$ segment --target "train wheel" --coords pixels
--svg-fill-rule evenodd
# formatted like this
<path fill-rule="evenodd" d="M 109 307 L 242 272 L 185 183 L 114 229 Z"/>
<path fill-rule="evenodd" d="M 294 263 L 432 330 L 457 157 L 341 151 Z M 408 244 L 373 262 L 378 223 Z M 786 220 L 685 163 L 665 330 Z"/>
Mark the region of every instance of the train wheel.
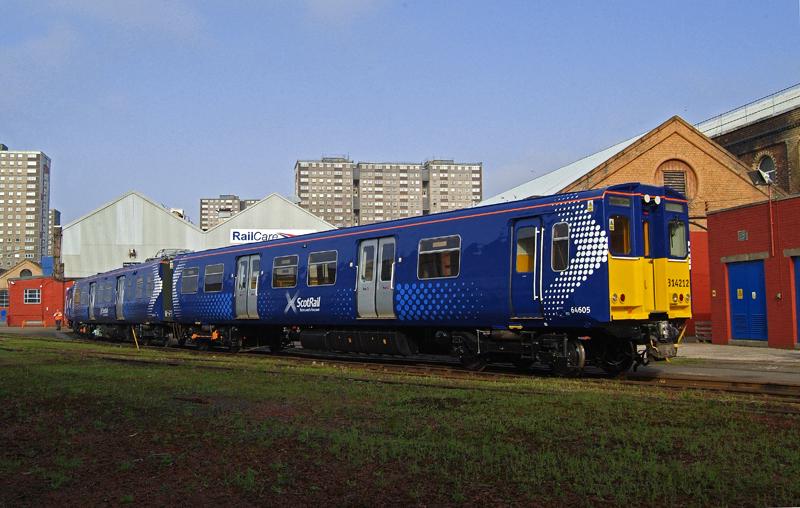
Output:
<path fill-rule="evenodd" d="M 581 374 L 585 365 L 586 359 L 586 353 L 582 343 L 574 339 L 570 339 L 567 343 L 567 355 L 566 362 L 556 362 L 551 365 L 553 372 L 559 376 L 574 376 Z"/>
<path fill-rule="evenodd" d="M 632 341 L 618 340 L 606 340 L 600 362 L 600 367 L 608 374 L 615 376 L 627 371 L 632 367 L 636 356 L 636 348 Z"/>

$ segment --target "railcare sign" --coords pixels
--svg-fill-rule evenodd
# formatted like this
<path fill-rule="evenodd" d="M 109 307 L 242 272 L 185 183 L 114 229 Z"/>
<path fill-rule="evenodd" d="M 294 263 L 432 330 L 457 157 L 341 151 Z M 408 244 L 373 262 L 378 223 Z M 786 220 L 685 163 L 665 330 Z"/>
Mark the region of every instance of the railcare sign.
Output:
<path fill-rule="evenodd" d="M 317 230 L 283 229 L 231 229 L 229 233 L 229 244 L 241 244 L 253 242 L 257 242 L 282 239 L 315 232 Z"/>

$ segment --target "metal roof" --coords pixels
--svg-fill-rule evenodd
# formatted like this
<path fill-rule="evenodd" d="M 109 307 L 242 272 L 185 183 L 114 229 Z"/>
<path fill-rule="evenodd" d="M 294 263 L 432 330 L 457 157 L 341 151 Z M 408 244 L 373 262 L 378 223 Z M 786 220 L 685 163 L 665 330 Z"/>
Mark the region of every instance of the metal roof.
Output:
<path fill-rule="evenodd" d="M 627 140 L 548 173 L 480 202 L 478 206 L 522 199 L 533 196 L 540 196 L 556 193 L 588 173 L 644 136 L 646 133 Z M 773 94 L 707 120 L 695 125 L 698 130 L 708 137 L 715 137 L 756 122 L 782 113 L 800 107 L 800 83 Z"/>

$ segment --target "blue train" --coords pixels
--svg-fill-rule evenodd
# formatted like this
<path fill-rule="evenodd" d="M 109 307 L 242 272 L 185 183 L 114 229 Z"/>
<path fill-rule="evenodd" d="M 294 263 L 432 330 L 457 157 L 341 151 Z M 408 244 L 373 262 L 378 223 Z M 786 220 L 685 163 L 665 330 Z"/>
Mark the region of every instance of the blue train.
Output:
<path fill-rule="evenodd" d="M 530 199 L 317 233 L 290 238 L 174 255 L 82 279 L 67 293 L 67 319 L 74 330 L 123 338 L 164 339 L 195 344 L 202 348 L 268 345 L 273 351 L 289 346 L 328 351 L 401 355 L 448 354 L 459 358 L 467 368 L 480 368 L 490 362 L 512 362 L 521 366 L 544 363 L 560 373 L 575 373 L 590 363 L 611 372 L 621 372 L 640 362 L 675 355 L 673 341 L 684 320 L 691 317 L 691 301 L 687 203 L 683 196 L 669 188 L 630 183 L 606 188 Z"/>

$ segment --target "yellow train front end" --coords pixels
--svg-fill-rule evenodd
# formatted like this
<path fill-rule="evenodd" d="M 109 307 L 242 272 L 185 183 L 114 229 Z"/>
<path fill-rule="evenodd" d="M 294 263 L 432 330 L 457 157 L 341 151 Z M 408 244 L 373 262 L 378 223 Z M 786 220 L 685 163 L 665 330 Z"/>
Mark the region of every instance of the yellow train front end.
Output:
<path fill-rule="evenodd" d="M 686 200 L 676 192 L 666 188 L 637 186 L 635 191 L 608 190 L 605 197 L 605 209 L 607 232 L 609 241 L 608 264 L 609 282 L 608 289 L 609 315 L 612 323 L 635 326 L 642 331 L 645 338 L 637 343 L 645 343 L 649 358 L 662 359 L 675 356 L 676 352 L 673 342 L 687 319 L 691 318 L 691 300 L 688 213 Z"/>

